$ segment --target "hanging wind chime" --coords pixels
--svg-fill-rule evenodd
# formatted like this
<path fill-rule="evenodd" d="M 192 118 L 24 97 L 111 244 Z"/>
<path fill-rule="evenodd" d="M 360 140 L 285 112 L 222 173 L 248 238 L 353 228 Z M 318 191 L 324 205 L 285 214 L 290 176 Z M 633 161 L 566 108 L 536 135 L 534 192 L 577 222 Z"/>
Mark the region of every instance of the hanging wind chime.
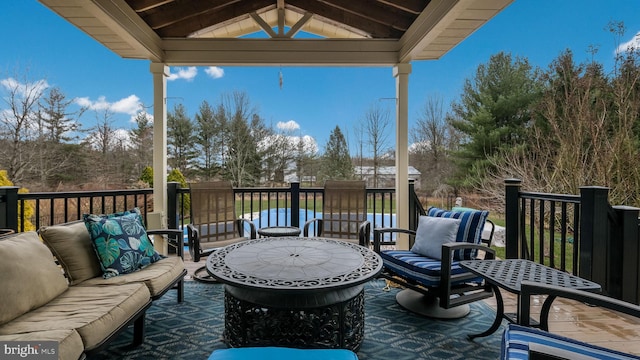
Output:
<path fill-rule="evenodd" d="M 282 68 L 280 65 L 279 78 L 279 86 L 282 91 L 283 83 L 283 79 Z"/>

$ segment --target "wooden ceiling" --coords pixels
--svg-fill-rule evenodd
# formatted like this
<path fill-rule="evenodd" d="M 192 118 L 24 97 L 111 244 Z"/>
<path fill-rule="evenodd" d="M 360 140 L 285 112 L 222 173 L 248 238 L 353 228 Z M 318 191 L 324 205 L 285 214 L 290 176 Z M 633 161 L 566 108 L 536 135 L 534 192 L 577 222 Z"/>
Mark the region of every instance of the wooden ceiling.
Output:
<path fill-rule="evenodd" d="M 123 58 L 145 59 L 170 65 L 316 65 L 385 66 L 416 60 L 438 59 L 515 0 L 38 0 L 43 4 Z"/>
<path fill-rule="evenodd" d="M 430 0 L 332 0 L 286 0 L 282 1 L 268 0 L 210 0 L 188 1 L 146 0 L 126 0 L 127 4 L 162 38 L 185 38 L 205 29 L 214 29 L 224 27 L 228 24 L 252 18 L 251 14 L 261 15 L 278 9 L 303 15 L 307 13 L 325 23 L 357 33 L 368 38 L 399 39 L 406 31 L 428 4 Z"/>

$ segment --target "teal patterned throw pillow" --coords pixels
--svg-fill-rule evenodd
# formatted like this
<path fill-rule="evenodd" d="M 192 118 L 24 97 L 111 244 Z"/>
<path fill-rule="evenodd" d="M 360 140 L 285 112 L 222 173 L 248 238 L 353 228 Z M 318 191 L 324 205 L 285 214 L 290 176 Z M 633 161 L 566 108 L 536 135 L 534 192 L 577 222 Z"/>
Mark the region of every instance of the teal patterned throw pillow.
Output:
<path fill-rule="evenodd" d="M 83 214 L 85 224 L 91 236 L 92 242 L 100 262 L 104 279 L 133 272 L 161 259 L 161 255 L 157 253 L 148 237 L 143 223 L 141 213 L 137 207 L 132 210 L 108 215 Z"/>

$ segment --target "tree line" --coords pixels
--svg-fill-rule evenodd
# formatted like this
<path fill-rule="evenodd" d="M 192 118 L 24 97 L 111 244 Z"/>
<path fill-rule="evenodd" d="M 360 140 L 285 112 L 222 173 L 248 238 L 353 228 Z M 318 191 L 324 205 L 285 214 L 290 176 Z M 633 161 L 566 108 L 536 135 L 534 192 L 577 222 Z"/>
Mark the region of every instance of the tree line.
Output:
<path fill-rule="evenodd" d="M 488 198 L 499 204 L 504 200 L 504 178 L 522 178 L 525 190 L 554 193 L 577 194 L 581 186 L 594 185 L 610 187 L 610 202 L 640 207 L 640 169 L 637 165 L 640 155 L 640 52 L 635 47 L 617 50 L 613 69 L 607 71 L 601 63 L 593 60 L 577 63 L 571 50 L 562 51 L 545 69 L 533 67 L 527 59 L 502 52 L 491 56 L 487 63 L 479 65 L 474 76 L 465 81 L 460 97 L 452 103 L 449 112 L 441 111 L 437 101 L 428 102 L 420 126 L 414 133 L 419 137 L 415 141 L 425 145 L 418 150 L 427 155 L 423 169 L 454 189 L 470 189 L 482 192 Z M 624 33 L 624 24 L 613 22 L 607 28 L 618 41 Z M 589 49 L 595 54 L 597 48 L 593 47 Z"/>
<path fill-rule="evenodd" d="M 562 51 L 546 68 L 533 67 L 527 59 L 502 52 L 493 55 L 465 81 L 459 96 L 448 105 L 437 94 L 427 98 L 411 129 L 410 163 L 422 173 L 420 190 L 427 193 L 478 191 L 499 204 L 504 198 L 504 178 L 523 178 L 525 190 L 575 194 L 582 185 L 610 186 L 611 202 L 640 206 L 640 169 L 636 164 L 640 156 L 640 57 L 637 49 L 629 48 L 616 53 L 614 69 L 608 69 L 594 60 L 577 63 L 571 50 Z M 333 129 L 322 152 L 299 134 L 267 125 L 245 92 L 235 91 L 223 95 L 215 104 L 204 100 L 193 118 L 187 116 L 187 109 L 179 102 L 167 113 L 168 162 L 171 169 L 180 171 L 188 181 L 222 178 L 231 180 L 235 186 L 282 185 L 288 171 L 293 171 L 304 184 L 321 185 L 326 178 L 358 178 L 353 165 L 372 165 L 374 170 L 383 165 L 393 165 L 393 151 L 388 150 L 393 125 L 390 114 L 375 102 L 360 118 Z M 136 117 L 135 126 L 123 135 L 113 127 L 113 114 L 106 110 L 68 110 L 73 102 L 58 88 L 49 89 L 38 83 L 3 81 L 4 105 L 0 110 L 0 166 L 14 182 L 41 189 L 55 189 L 67 184 L 77 187 L 86 183 L 106 187 L 132 186 L 152 164 L 152 124 L 143 110 Z M 345 131 L 347 125 L 352 125 L 357 155 L 351 156 Z M 608 29 L 619 40 L 624 32 L 624 24 L 612 22 Z M 80 116 L 94 116 L 96 125 L 89 129 L 82 129 Z"/>
<path fill-rule="evenodd" d="M 44 82 L 29 82 L 26 78 L 21 81 L 10 78 L 2 83 L 4 107 L 0 107 L 0 166 L 14 182 L 33 189 L 48 190 L 76 188 L 116 188 L 135 186 L 149 186 L 153 152 L 153 127 L 150 116 L 142 109 L 135 117 L 135 126 L 128 130 L 114 127 L 114 114 L 108 109 L 95 109 L 81 108 L 75 112 L 69 110 L 74 103 L 58 88 L 48 88 Z M 287 173 L 291 171 L 301 178 L 314 179 L 310 185 L 328 178 L 352 178 L 353 172 L 346 140 L 339 127 L 334 128 L 323 155 L 318 154 L 315 142 L 290 130 L 280 130 L 267 126 L 245 92 L 235 91 L 223 95 L 216 104 L 203 101 L 194 117 L 189 117 L 183 104 L 177 103 L 167 114 L 167 135 L 168 167 L 190 181 L 202 181 L 214 179 L 229 179 L 236 186 L 249 186 L 283 184 Z M 89 128 L 82 128 L 81 116 L 93 116 L 96 124 Z"/>

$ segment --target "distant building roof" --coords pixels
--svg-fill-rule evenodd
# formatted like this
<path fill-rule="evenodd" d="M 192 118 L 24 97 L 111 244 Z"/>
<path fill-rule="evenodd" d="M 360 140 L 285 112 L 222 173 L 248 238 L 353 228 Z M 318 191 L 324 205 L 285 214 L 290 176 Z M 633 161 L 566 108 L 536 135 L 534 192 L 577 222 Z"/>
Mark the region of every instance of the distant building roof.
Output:
<path fill-rule="evenodd" d="M 356 174 L 363 175 L 374 175 L 374 166 L 355 166 L 354 169 Z M 380 175 L 396 175 L 396 166 L 379 166 L 377 173 Z M 422 173 L 412 166 L 408 166 L 408 176 L 420 176 Z"/>

